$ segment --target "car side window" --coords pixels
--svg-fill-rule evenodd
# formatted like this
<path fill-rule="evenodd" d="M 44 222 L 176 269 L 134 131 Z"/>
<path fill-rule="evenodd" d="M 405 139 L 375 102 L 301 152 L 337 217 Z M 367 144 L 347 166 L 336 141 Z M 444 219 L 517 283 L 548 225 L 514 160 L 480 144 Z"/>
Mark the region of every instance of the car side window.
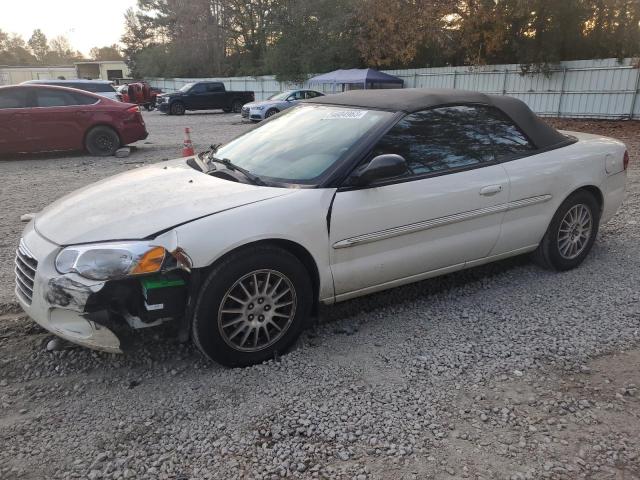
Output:
<path fill-rule="evenodd" d="M 91 105 L 96 103 L 100 100 L 99 99 L 86 95 L 74 93 L 73 95 L 72 93 L 73 98 L 73 102 L 72 105 Z"/>
<path fill-rule="evenodd" d="M 27 92 L 25 88 L 12 88 L 0 90 L 0 109 L 24 108 L 28 107 Z"/>
<path fill-rule="evenodd" d="M 222 84 L 216 83 L 212 83 L 214 84 L 207 84 L 207 91 L 210 92 L 222 92 L 224 89 Z"/>
<path fill-rule="evenodd" d="M 64 91 L 60 91 L 45 89 L 39 89 L 36 93 L 36 107 L 54 107 L 74 105 L 77 104 L 73 94 Z"/>
<path fill-rule="evenodd" d="M 319 96 L 321 95 L 317 92 L 313 91 L 307 91 L 306 94 L 306 98 L 309 99 L 314 98 Z"/>
<path fill-rule="evenodd" d="M 534 150 L 534 146 L 517 126 L 507 117 L 500 111 L 494 108 L 484 108 L 485 112 L 485 125 L 488 133 L 493 143 L 494 153 L 497 158 L 521 153 Z"/>
<path fill-rule="evenodd" d="M 194 94 L 200 93 L 204 93 L 207 91 L 207 87 L 206 84 L 197 84 L 193 86 L 189 92 L 189 93 Z"/>
<path fill-rule="evenodd" d="M 407 162 L 410 176 L 444 172 L 490 163 L 495 160 L 491 139 L 484 125 L 484 111 L 474 106 L 453 106 L 426 110 L 408 115 L 398 122 L 378 143 L 374 148 L 373 155 L 390 154 L 398 154 L 404 157 Z"/>
<path fill-rule="evenodd" d="M 86 105 L 94 104 L 99 101 L 96 98 L 78 93 L 74 93 L 63 91 L 59 91 L 47 89 L 39 89 L 36 93 L 36 107 L 58 107 L 63 106 Z"/>
<path fill-rule="evenodd" d="M 305 98 L 304 96 L 304 92 L 300 91 L 297 91 L 293 93 L 286 99 L 289 100 L 301 100 Z"/>

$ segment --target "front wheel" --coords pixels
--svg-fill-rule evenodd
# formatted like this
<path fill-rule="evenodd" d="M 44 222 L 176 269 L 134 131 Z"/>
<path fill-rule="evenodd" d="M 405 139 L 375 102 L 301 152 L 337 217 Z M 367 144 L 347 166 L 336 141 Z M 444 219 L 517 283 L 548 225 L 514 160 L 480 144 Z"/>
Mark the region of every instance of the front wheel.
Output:
<path fill-rule="evenodd" d="M 186 112 L 185 106 L 183 103 L 179 102 L 174 102 L 170 107 L 170 113 L 173 115 L 182 115 Z"/>
<path fill-rule="evenodd" d="M 257 246 L 228 256 L 210 272 L 201 289 L 197 301 L 192 326 L 194 343 L 207 357 L 224 365 L 234 367 L 260 363 L 286 351 L 298 337 L 311 310 L 313 298 L 311 281 L 307 270 L 295 256 L 285 250 L 272 246 Z"/>
<path fill-rule="evenodd" d="M 592 247 L 598 232 L 600 216 L 600 207 L 597 201 L 589 191 L 581 190 L 570 195 L 557 210 L 538 248 L 534 253 L 534 258 L 542 267 L 562 271 L 572 269 L 580 265 L 585 259 Z"/>

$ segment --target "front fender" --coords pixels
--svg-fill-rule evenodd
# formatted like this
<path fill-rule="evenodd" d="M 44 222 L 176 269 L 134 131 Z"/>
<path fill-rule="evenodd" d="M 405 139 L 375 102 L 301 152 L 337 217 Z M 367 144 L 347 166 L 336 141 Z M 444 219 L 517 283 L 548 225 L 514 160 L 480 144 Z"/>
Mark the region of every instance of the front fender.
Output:
<path fill-rule="evenodd" d="M 210 265 L 231 251 L 245 245 L 259 241 L 273 239 L 290 241 L 303 247 L 310 253 L 316 264 L 319 275 L 319 300 L 328 301 L 333 298 L 334 292 L 329 260 L 329 243 L 327 227 L 327 214 L 335 189 L 301 189 L 294 193 L 218 213 L 180 226 L 175 229 L 176 247 L 180 247 L 191 258 L 193 268 L 203 268 Z"/>

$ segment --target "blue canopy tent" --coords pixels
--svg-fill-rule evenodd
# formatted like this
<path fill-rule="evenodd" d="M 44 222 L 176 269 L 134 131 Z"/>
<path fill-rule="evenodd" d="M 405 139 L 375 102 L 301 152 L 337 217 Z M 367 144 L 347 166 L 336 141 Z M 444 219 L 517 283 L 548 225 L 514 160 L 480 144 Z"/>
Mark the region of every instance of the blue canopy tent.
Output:
<path fill-rule="evenodd" d="M 333 85 L 333 91 L 335 92 L 336 85 L 342 85 L 342 91 L 347 84 L 351 89 L 364 88 L 362 89 L 383 88 L 402 88 L 404 81 L 397 77 L 372 69 L 368 68 L 366 69 L 341 69 L 313 77 L 307 81 L 310 84 L 329 84 Z"/>

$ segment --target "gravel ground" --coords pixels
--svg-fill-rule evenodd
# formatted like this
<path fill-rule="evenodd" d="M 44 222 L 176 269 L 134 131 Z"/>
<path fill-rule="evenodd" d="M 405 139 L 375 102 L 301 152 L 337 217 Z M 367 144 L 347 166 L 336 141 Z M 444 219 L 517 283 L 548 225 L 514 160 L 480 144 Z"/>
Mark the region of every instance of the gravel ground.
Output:
<path fill-rule="evenodd" d="M 0 315 L 0 478 L 223 479 L 239 478 L 440 479 L 640 479 L 640 450 L 640 228 L 637 221 L 640 204 L 640 127 L 639 123 L 557 121 L 559 127 L 616 136 L 628 144 L 632 158 L 627 197 L 619 214 L 602 228 L 592 253 L 579 269 L 562 273 L 546 272 L 519 258 L 376 294 L 323 310 L 321 322 L 308 330 L 290 355 L 252 368 L 230 370 L 205 361 L 191 346 L 177 344 L 165 330 L 143 332 L 136 336 L 137 350 L 122 357 L 73 348 L 47 353 L 42 345 L 51 337 L 16 312 Z M 2 190 L 3 263 L 7 263 L 21 227 L 16 217 L 38 209 L 60 194 L 113 172 L 175 155 L 180 135 L 171 118 L 148 114 L 152 145 L 143 145 L 126 160 L 80 157 L 0 163 L 4 181 L 13 191 Z M 234 116 L 190 115 L 177 121 L 194 123 L 195 136 L 208 125 L 219 141 L 240 130 Z M 1 270 L 1 299 L 10 298 L 10 272 Z M 34 175 L 27 181 L 17 175 L 25 164 Z M 158 140 L 162 130 L 174 132 L 171 140 Z"/>

